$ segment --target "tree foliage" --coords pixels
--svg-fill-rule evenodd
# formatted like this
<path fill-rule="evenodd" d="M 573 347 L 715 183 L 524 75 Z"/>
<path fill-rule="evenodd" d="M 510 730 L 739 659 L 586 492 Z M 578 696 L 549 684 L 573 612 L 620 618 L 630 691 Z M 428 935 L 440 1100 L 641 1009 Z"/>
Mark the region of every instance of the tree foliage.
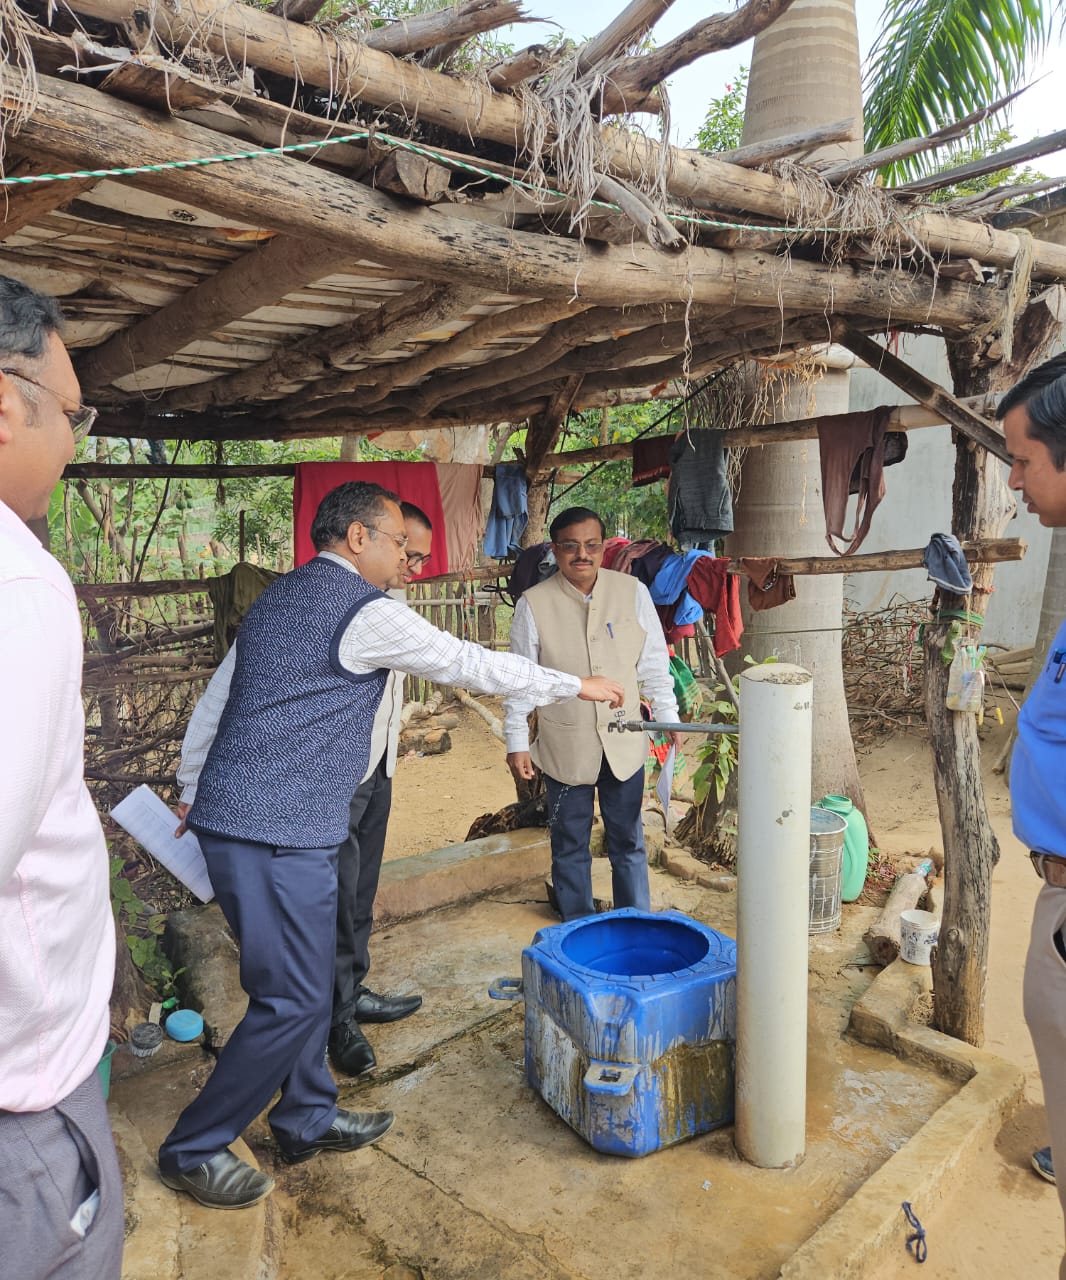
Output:
<path fill-rule="evenodd" d="M 725 91 L 721 97 L 710 100 L 705 118 L 692 143 L 701 151 L 716 152 L 730 150 L 740 145 L 743 126 L 748 73 L 747 67 L 740 67 L 731 82 L 726 84 Z"/>
<path fill-rule="evenodd" d="M 570 506 L 581 505 L 595 509 L 604 520 L 609 536 L 665 539 L 669 538 L 664 480 L 634 489 L 632 485 L 632 462 L 628 458 L 593 466 L 581 480 L 556 487 L 552 497 L 549 518 Z M 641 434 L 664 434 L 669 428 L 665 406 L 659 401 L 619 407 L 608 410 L 587 410 L 571 416 L 565 432 L 566 448 L 576 449 L 631 440 Z M 660 419 L 659 425 L 650 433 L 649 429 Z"/>
<path fill-rule="evenodd" d="M 924 136 L 985 106 L 1021 85 L 1028 62 L 1047 42 L 1052 8 L 1062 8 L 1062 0 L 1050 4 L 1029 0 L 886 0 L 881 31 L 870 53 L 865 72 L 865 121 L 867 150 L 874 150 L 909 138 Z M 885 175 L 895 180 L 921 171 L 922 160 L 914 158 L 892 167 Z"/>

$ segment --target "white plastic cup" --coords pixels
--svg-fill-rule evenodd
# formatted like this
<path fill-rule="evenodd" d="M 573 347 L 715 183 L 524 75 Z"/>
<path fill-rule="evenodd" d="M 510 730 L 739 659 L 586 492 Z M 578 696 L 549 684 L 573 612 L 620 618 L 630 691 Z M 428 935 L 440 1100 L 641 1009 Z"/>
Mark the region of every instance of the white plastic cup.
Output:
<path fill-rule="evenodd" d="M 901 912 L 901 934 L 900 957 L 905 961 L 913 965 L 929 966 L 931 962 L 931 950 L 937 944 L 940 919 L 933 913 L 924 910 L 912 909 Z"/>

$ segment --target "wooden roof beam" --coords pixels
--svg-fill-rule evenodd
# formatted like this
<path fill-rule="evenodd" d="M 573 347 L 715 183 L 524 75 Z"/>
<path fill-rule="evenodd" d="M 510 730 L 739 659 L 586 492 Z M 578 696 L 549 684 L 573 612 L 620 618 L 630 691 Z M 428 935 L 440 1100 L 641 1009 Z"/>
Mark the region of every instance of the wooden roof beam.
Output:
<path fill-rule="evenodd" d="M 782 157 L 794 157 L 828 144 L 849 140 L 854 136 L 855 126 L 854 117 L 819 126 L 796 134 L 782 136 L 755 143 L 747 144 L 730 150 L 714 153 L 714 158 L 723 162 L 744 167 L 754 167 Z"/>
<path fill-rule="evenodd" d="M 997 288 L 848 265 L 837 267 L 740 250 L 729 253 L 699 246 L 669 258 L 646 246 L 606 247 L 594 253 L 572 241 L 474 223 L 407 206 L 337 174 L 284 158 L 267 156 L 227 166 L 225 178 L 203 166 L 147 174 L 138 184 L 241 218 L 253 208 L 260 226 L 333 244 L 345 262 L 360 256 L 426 277 L 541 298 L 578 298 L 591 304 L 623 306 L 637 303 L 690 300 L 697 305 L 752 305 L 804 311 L 832 307 L 837 313 L 884 318 L 887 308 L 896 324 L 923 323 L 964 331 L 992 320 L 1003 311 L 1003 294 Z M 36 112 L 21 128 L 23 141 L 94 167 L 104 167 L 118 154 L 136 154 L 145 163 L 158 164 L 228 151 L 229 140 L 203 127 L 159 115 L 84 87 L 41 76 Z"/>
<path fill-rule="evenodd" d="M 36 183 L 4 188 L 0 196 L 0 242 L 49 214 L 64 207 L 97 184 L 100 179 L 73 179 L 62 182 Z M 53 172 L 61 164 L 37 157 L 32 160 L 27 159 L 10 165 L 3 175 L 8 178 L 33 176 Z"/>
<path fill-rule="evenodd" d="M 479 320 L 446 341 L 435 343 L 405 360 L 380 369 L 371 369 L 355 374 L 345 374 L 317 383 L 308 393 L 311 397 L 333 396 L 359 390 L 359 402 L 365 407 L 378 403 L 397 387 L 413 383 L 436 369 L 459 359 L 468 352 L 505 337 L 587 311 L 587 306 L 571 299 L 559 300 L 554 299 L 514 307 Z"/>
<path fill-rule="evenodd" d="M 963 435 L 986 449 L 1001 461 L 1010 462 L 1002 432 L 979 413 L 869 338 L 845 324 L 833 322 L 833 337 L 867 364 L 928 409 L 938 414 Z"/>
<path fill-rule="evenodd" d="M 522 108 L 515 98 L 481 85 L 433 72 L 352 41 L 339 42 L 331 36 L 230 0 L 183 0 L 180 6 L 157 5 L 152 14 L 158 33 L 175 48 L 195 39 L 238 66 L 247 64 L 337 93 L 346 90 L 359 100 L 446 127 L 458 135 L 500 142 L 520 153 L 524 150 L 525 128 Z M 698 151 L 670 148 L 667 185 L 671 194 L 701 207 L 733 208 L 780 219 L 792 208 L 805 207 L 795 185 L 769 174 L 730 165 Z M 938 213 L 925 213 L 908 222 L 908 231 L 932 253 L 974 258 L 997 266 L 1012 267 L 1021 247 L 1017 235 Z M 611 175 L 637 180 L 658 168 L 659 145 L 635 133 L 604 127 L 600 135 Z M 133 21 L 141 0 L 67 0 L 73 11 L 119 24 Z M 1037 241 L 1033 273 L 1039 278 L 1066 279 L 1066 247 Z M 822 209 L 810 209 L 811 216 L 832 227 L 830 199 Z M 785 0 L 749 0 L 749 4 L 782 4 Z"/>
<path fill-rule="evenodd" d="M 332 371 L 333 362 L 348 362 L 381 354 L 448 319 L 464 313 L 481 296 L 481 292 L 434 281 L 413 288 L 349 322 L 311 335 L 263 362 L 202 384 L 177 389 L 164 395 L 156 408 L 167 411 L 196 410 L 267 398 L 281 386 L 295 382 L 310 381 Z"/>
<path fill-rule="evenodd" d="M 175 300 L 75 359 L 75 365 L 84 391 L 91 394 L 131 374 L 160 363 L 192 343 L 206 338 L 263 306 L 274 305 L 292 291 L 345 268 L 333 244 L 280 235 L 245 254 Z"/>
<path fill-rule="evenodd" d="M 506 92 L 521 83 L 544 74 L 556 59 L 557 55 L 545 44 L 533 44 L 490 66 L 487 71 L 487 78 L 492 88 L 499 92 Z"/>
<path fill-rule="evenodd" d="M 413 412 L 423 414 L 430 412 L 443 402 L 485 387 L 498 387 L 531 374 L 538 374 L 581 343 L 616 333 L 625 333 L 653 326 L 660 332 L 660 327 L 684 311 L 684 304 L 661 306 L 653 304 L 629 309 L 593 308 L 576 317 L 559 321 L 545 335 L 521 352 L 480 364 L 445 379 L 439 379 L 416 391 L 408 402 Z M 611 347 L 611 358 L 620 357 L 616 342 Z M 600 349 L 599 356 L 602 362 L 605 353 Z"/>

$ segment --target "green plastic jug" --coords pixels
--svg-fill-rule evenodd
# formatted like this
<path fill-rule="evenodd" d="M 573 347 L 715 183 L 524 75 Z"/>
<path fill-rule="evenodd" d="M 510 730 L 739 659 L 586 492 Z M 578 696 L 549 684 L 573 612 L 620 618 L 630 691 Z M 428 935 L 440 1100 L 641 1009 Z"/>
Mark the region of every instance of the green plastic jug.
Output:
<path fill-rule="evenodd" d="M 841 898 L 845 902 L 853 902 L 860 896 L 866 879 L 869 856 L 869 836 L 865 819 L 861 811 L 845 796 L 826 794 L 819 802 L 819 806 L 841 816 L 847 824 L 843 857 Z"/>

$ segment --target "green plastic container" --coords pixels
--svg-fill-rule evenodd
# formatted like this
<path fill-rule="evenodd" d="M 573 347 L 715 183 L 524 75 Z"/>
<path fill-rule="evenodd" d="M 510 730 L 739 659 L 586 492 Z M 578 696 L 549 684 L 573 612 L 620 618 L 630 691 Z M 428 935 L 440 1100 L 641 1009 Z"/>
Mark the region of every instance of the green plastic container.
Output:
<path fill-rule="evenodd" d="M 864 816 L 848 797 L 828 793 L 819 802 L 819 806 L 837 814 L 844 819 L 847 825 L 845 836 L 842 873 L 841 896 L 843 902 L 853 902 L 860 896 L 866 879 L 869 856 L 869 834 Z"/>
<path fill-rule="evenodd" d="M 97 1071 L 100 1081 L 105 1101 L 109 1098 L 111 1078 L 111 1060 L 117 1046 L 114 1040 L 109 1039 L 103 1055 L 98 1064 Z"/>

